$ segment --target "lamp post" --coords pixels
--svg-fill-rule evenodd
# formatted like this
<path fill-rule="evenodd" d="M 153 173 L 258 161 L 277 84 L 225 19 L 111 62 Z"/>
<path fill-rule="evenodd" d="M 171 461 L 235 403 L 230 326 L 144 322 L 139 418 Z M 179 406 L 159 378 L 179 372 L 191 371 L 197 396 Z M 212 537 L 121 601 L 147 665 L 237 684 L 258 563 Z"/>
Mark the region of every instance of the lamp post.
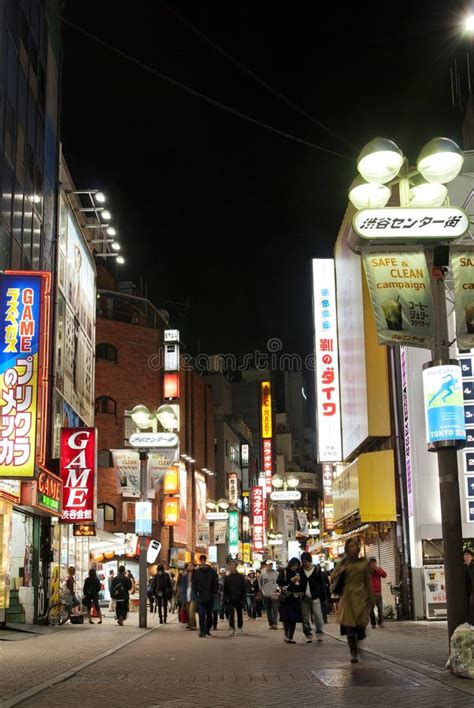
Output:
<path fill-rule="evenodd" d="M 376 138 L 365 146 L 359 155 L 357 168 L 360 174 L 349 190 L 349 199 L 357 209 L 383 208 L 391 197 L 391 185 L 398 183 L 399 189 L 400 207 L 440 207 L 445 203 L 447 195 L 446 183 L 458 176 L 463 163 L 463 155 L 456 144 L 445 138 L 436 138 L 428 142 L 422 149 L 418 158 L 416 170 L 410 170 L 408 162 L 399 147 L 391 141 L 383 138 Z M 466 620 L 466 602 L 464 570 L 462 560 L 462 528 L 457 459 L 457 447 L 451 440 L 438 445 L 437 449 L 442 525 L 444 565 L 445 569 L 448 624 L 448 633 L 451 638 L 454 629 Z M 433 334 L 432 361 L 428 366 L 457 363 L 449 358 L 449 341 L 446 305 L 445 278 L 447 267 L 446 249 L 435 245 L 432 249 L 433 261 L 431 280 L 433 307 Z"/>

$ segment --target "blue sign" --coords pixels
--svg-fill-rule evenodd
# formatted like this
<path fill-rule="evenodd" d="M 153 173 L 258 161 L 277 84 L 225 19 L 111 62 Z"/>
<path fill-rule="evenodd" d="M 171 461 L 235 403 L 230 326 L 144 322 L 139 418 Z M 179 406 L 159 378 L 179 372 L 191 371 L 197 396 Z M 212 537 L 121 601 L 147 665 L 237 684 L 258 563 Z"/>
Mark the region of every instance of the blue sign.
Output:
<path fill-rule="evenodd" d="M 470 522 L 474 522 L 474 501 L 468 501 L 467 504 L 467 511 L 468 521 Z"/>
<path fill-rule="evenodd" d="M 152 502 L 136 502 L 135 507 L 135 533 L 138 535 L 151 535 L 152 529 Z"/>
<path fill-rule="evenodd" d="M 464 401 L 469 402 L 474 402 L 474 382 L 470 381 L 469 382 L 465 381 L 463 383 L 463 393 Z"/>
<path fill-rule="evenodd" d="M 464 454 L 465 460 L 465 471 L 468 472 L 473 472 L 474 474 L 474 453 L 469 452 Z"/>
<path fill-rule="evenodd" d="M 444 365 L 428 367 L 423 370 L 423 381 L 426 427 L 426 437 L 429 445 L 440 442 L 453 441 L 465 441 L 466 437 L 465 426 L 465 414 L 463 396 L 463 384 L 460 365 L 455 364 Z M 474 408 L 474 406 L 467 406 L 466 409 Z M 474 423 L 474 409 L 472 413 Z"/>
<path fill-rule="evenodd" d="M 466 449 L 474 449 L 474 429 L 472 428 L 466 428 Z"/>
<path fill-rule="evenodd" d="M 466 479 L 466 497 L 474 498 L 474 476 L 466 476 L 465 481 Z"/>
<path fill-rule="evenodd" d="M 472 369 L 472 359 L 470 358 L 465 358 L 467 359 L 462 359 L 461 362 L 462 374 L 463 378 L 470 378 L 473 376 Z"/>

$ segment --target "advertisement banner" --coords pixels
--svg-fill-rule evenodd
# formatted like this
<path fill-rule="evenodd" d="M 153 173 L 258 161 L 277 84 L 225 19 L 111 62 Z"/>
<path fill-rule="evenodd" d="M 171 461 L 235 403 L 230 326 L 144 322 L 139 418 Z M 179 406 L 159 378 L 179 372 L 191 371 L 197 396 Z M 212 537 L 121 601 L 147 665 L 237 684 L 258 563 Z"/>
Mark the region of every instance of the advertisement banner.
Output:
<path fill-rule="evenodd" d="M 297 511 L 296 514 L 298 522 L 299 529 L 299 533 L 304 536 L 309 535 L 308 532 L 308 521 L 306 513 L 301 511 Z"/>
<path fill-rule="evenodd" d="M 226 543 L 227 531 L 227 521 L 214 521 L 214 544 L 218 545 Z"/>
<path fill-rule="evenodd" d="M 253 549 L 258 552 L 263 552 L 264 546 L 264 528 L 265 506 L 264 489 L 259 486 L 254 486 L 252 489 L 252 512 L 253 534 Z"/>
<path fill-rule="evenodd" d="M 474 348 L 474 248 L 458 247 L 451 247 L 451 262 L 453 274 L 455 303 L 457 345 L 459 349 L 470 349 Z"/>
<path fill-rule="evenodd" d="M 196 533 L 197 533 L 196 545 L 201 548 L 207 548 L 210 542 L 209 523 L 205 522 L 199 522 L 197 525 L 197 529 Z"/>
<path fill-rule="evenodd" d="M 141 501 L 135 503 L 135 533 L 138 535 L 151 535 L 152 529 L 152 502 Z"/>
<path fill-rule="evenodd" d="M 250 543 L 243 543 L 242 546 L 242 559 L 244 563 L 251 563 L 251 547 Z"/>
<path fill-rule="evenodd" d="M 95 507 L 96 465 L 96 428 L 61 428 L 60 455 L 60 475 L 63 482 L 63 505 L 61 523 L 73 523 L 80 520 L 89 521 L 95 520 L 94 513 Z"/>
<path fill-rule="evenodd" d="M 236 473 L 230 473 L 227 475 L 228 483 L 228 496 L 229 502 L 231 506 L 236 506 L 239 498 L 238 493 L 238 478 Z"/>
<path fill-rule="evenodd" d="M 10 478 L 33 478 L 35 474 L 37 419 L 38 413 L 38 377 L 40 365 L 41 299 L 42 278 L 37 276 L 21 274 L 11 275 L 1 274 L 0 281 L 0 396 L 3 402 L 1 409 L 2 423 L 0 434 L 0 476 Z"/>
<path fill-rule="evenodd" d="M 334 528 L 333 501 L 333 465 L 328 463 L 322 465 L 323 488 L 324 502 L 324 509 L 323 513 L 324 523 L 324 529 L 331 532 Z"/>
<path fill-rule="evenodd" d="M 173 535 L 173 540 L 177 543 L 187 544 L 187 472 L 184 463 L 180 463 L 180 513 L 179 524 L 174 528 Z"/>
<path fill-rule="evenodd" d="M 262 440 L 263 471 L 265 476 L 265 490 L 267 495 L 271 493 L 272 489 L 273 463 L 272 438 Z"/>
<path fill-rule="evenodd" d="M 452 441 L 455 447 L 457 440 L 461 448 L 466 439 L 464 403 L 463 394 L 461 365 L 455 363 L 437 366 L 426 366 L 423 371 L 423 384 L 426 432 L 426 439 L 429 447 L 441 442 Z"/>
<path fill-rule="evenodd" d="M 358 461 L 356 460 L 348 465 L 341 464 L 336 466 L 336 471 L 333 481 L 333 492 L 334 520 L 335 524 L 354 513 L 359 509 L 359 488 Z"/>
<path fill-rule="evenodd" d="M 239 546 L 239 530 L 238 515 L 238 511 L 229 511 L 229 554 L 238 554 Z"/>
<path fill-rule="evenodd" d="M 207 493 L 207 487 L 205 477 L 199 473 L 195 472 L 195 490 L 196 512 L 196 545 L 199 545 L 197 541 L 198 539 L 197 529 L 199 523 L 206 523 L 207 521 L 206 515 L 207 511 L 206 507 Z"/>
<path fill-rule="evenodd" d="M 342 460 L 341 418 L 339 384 L 338 340 L 337 324 L 336 291 L 334 263 L 333 259 L 313 259 L 313 308 L 315 336 L 315 354 L 316 376 L 318 462 L 338 461 Z"/>
<path fill-rule="evenodd" d="M 445 570 L 443 565 L 428 565 L 423 567 L 424 575 L 425 603 L 426 619 L 436 619 L 445 618 L 447 615 Z"/>
<path fill-rule="evenodd" d="M 123 496 L 130 497 L 140 497 L 140 463 L 138 451 L 123 449 L 125 450 L 119 450 L 111 449 L 113 465 L 117 473 L 120 494 L 121 492 Z"/>
<path fill-rule="evenodd" d="M 170 548 L 170 566 L 176 568 L 180 569 L 184 569 L 186 565 L 186 549 L 182 548 Z"/>
<path fill-rule="evenodd" d="M 261 435 L 263 439 L 270 438 L 272 437 L 272 407 L 271 384 L 268 380 L 261 382 Z"/>
<path fill-rule="evenodd" d="M 163 524 L 166 526 L 177 526 L 179 522 L 180 501 L 179 497 L 165 497 L 163 503 Z"/>
<path fill-rule="evenodd" d="M 283 519 L 283 523 L 285 531 L 285 541 L 293 541 L 295 538 L 295 518 L 293 510 L 284 509 L 282 511 Z"/>
<path fill-rule="evenodd" d="M 168 468 L 164 473 L 163 486 L 163 493 L 172 495 L 180 493 L 180 470 L 179 465 L 173 465 Z"/>
<path fill-rule="evenodd" d="M 385 252 L 373 253 L 362 249 L 363 261 L 380 344 L 403 345 L 431 349 L 433 338 L 433 307 L 430 276 L 424 251 L 418 250 L 391 253 Z"/>

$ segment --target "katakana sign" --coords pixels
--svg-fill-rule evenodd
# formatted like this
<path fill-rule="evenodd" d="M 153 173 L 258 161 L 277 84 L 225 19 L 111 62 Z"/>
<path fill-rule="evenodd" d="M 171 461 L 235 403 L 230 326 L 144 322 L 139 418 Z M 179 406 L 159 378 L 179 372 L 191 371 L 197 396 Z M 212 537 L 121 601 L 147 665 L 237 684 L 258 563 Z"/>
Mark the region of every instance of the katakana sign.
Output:
<path fill-rule="evenodd" d="M 420 250 L 397 252 L 372 252 L 362 248 L 363 261 L 380 343 L 425 348 L 431 348 L 433 335 L 433 308 L 430 276 L 424 252 Z"/>
<path fill-rule="evenodd" d="M 449 241 L 463 236 L 469 230 L 469 220 L 466 214 L 460 209 L 456 207 L 424 208 L 416 208 L 390 207 L 379 209 L 364 209 L 356 213 L 353 220 L 353 229 L 361 238 L 371 241 L 395 241 L 403 243 L 428 240 Z"/>
<path fill-rule="evenodd" d="M 315 334 L 315 356 L 316 374 L 318 457 L 319 462 L 339 461 L 342 459 L 341 420 L 339 385 L 338 343 L 334 263 L 333 259 L 314 259 L 313 264 L 313 299 Z"/>
<path fill-rule="evenodd" d="M 252 513 L 253 535 L 253 547 L 256 552 L 261 552 L 264 548 L 264 535 L 265 499 L 262 487 L 258 486 L 254 486 L 252 489 Z"/>
<path fill-rule="evenodd" d="M 90 522 L 95 521 L 96 450 L 96 428 L 61 428 L 61 445 L 60 468 L 64 487 L 61 523 L 74 523 L 83 521 Z"/>

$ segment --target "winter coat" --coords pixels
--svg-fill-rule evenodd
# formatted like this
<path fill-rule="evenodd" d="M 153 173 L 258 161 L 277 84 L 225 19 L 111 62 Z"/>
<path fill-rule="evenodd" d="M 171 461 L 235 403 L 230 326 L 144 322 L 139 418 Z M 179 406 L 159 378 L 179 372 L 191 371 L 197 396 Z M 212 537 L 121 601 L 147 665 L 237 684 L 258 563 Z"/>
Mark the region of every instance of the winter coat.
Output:
<path fill-rule="evenodd" d="M 258 581 L 255 577 L 253 580 L 247 577 L 245 581 L 246 583 L 246 594 L 248 595 L 255 596 L 258 591 L 259 591 L 259 586 Z"/>
<path fill-rule="evenodd" d="M 193 576 L 192 585 L 193 589 L 196 594 L 198 604 L 208 603 L 218 593 L 218 577 L 216 572 L 209 566 L 200 567 L 195 570 Z"/>
<path fill-rule="evenodd" d="M 172 590 L 171 580 L 168 574 L 164 572 L 158 572 L 152 579 L 150 585 L 151 590 L 153 595 L 160 598 L 169 599 L 171 598 Z"/>
<path fill-rule="evenodd" d="M 130 578 L 124 574 L 120 573 L 113 578 L 111 586 L 111 594 L 112 598 L 118 601 L 129 601 L 129 592 L 132 587 L 132 583 Z M 119 590 L 118 596 L 115 596 L 114 591 L 117 587 Z"/>
<path fill-rule="evenodd" d="M 231 573 L 224 578 L 224 597 L 226 602 L 229 601 L 235 603 L 244 603 L 246 596 L 246 586 L 245 577 L 241 574 L 237 572 L 235 573 Z"/>
<path fill-rule="evenodd" d="M 184 572 L 182 576 L 179 586 L 178 593 L 178 597 L 181 604 L 183 606 L 188 602 L 187 593 L 189 574 L 188 572 Z M 197 596 L 194 590 L 191 577 L 191 601 L 197 601 Z M 195 571 L 192 574 L 193 577 Z"/>
<path fill-rule="evenodd" d="M 87 577 L 84 582 L 83 591 L 83 595 L 91 598 L 97 598 L 101 589 L 101 584 L 99 578 Z"/>
<path fill-rule="evenodd" d="M 337 621 L 342 625 L 348 627 L 360 627 L 364 628 L 368 623 L 368 606 L 373 600 L 373 596 L 370 578 L 370 572 L 368 562 L 362 558 L 355 560 L 349 560 L 346 556 L 333 572 L 331 579 L 334 585 L 336 583 L 340 573 L 344 572 L 344 587 L 342 595 L 339 602 L 337 617 Z"/>
<path fill-rule="evenodd" d="M 380 567 L 378 567 L 373 570 L 370 570 L 371 584 L 373 593 L 379 595 L 381 594 L 381 578 L 387 578 L 387 573 Z"/>
<path fill-rule="evenodd" d="M 307 585 L 309 584 L 310 591 L 312 599 L 319 599 L 323 603 L 326 599 L 326 594 L 322 572 L 319 566 L 313 566 L 313 570 L 309 578 L 306 575 L 304 568 L 302 567 L 300 571 L 302 594 L 303 598 L 306 594 Z"/>

